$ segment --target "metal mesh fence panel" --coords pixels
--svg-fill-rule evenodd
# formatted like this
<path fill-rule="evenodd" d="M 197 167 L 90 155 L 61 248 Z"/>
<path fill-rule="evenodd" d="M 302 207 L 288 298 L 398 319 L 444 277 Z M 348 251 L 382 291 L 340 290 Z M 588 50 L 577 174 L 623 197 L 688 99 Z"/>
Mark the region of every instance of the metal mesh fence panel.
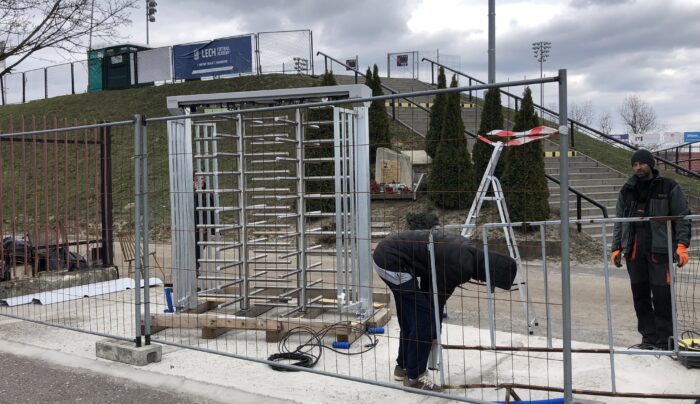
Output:
<path fill-rule="evenodd" d="M 131 340 L 135 334 L 133 292 L 138 289 L 130 278 L 120 277 L 121 257 L 115 257 L 113 238 L 112 195 L 112 161 L 129 161 L 129 159 L 113 160 L 111 145 L 112 138 L 134 138 L 131 126 L 106 126 L 100 127 L 78 126 L 78 122 L 27 118 L 8 123 L 9 129 L 0 138 L 0 155 L 3 167 L 1 190 L 0 223 L 2 236 L 3 281 L 0 285 L 1 314 L 79 331 Z M 11 136 L 6 133 L 37 130 L 29 135 Z M 122 142 L 117 142 L 119 154 L 130 153 Z M 132 177 L 117 175 L 120 184 Z M 46 128 L 72 128 L 44 131 Z M 124 200 L 117 198 L 117 203 L 124 204 Z M 122 168 L 118 162 L 117 171 Z"/>
<path fill-rule="evenodd" d="M 261 32 L 257 34 L 258 42 L 258 63 L 259 73 L 285 73 L 290 74 L 299 72 L 305 74 L 311 74 L 313 61 L 312 34 L 310 30 L 300 30 L 298 31 L 266 32 Z M 296 58 L 303 60 L 302 65 L 298 65 L 299 60 L 295 61 Z"/>
<path fill-rule="evenodd" d="M 48 97 L 53 97 L 63 95 L 67 95 L 72 93 L 72 83 L 71 64 L 62 64 L 60 65 L 51 66 L 47 68 L 47 93 Z"/>
<path fill-rule="evenodd" d="M 23 78 L 22 74 L 14 73 L 16 74 L 8 74 L 3 76 L 3 82 L 5 94 L 5 104 L 13 104 L 22 103 L 22 82 Z"/>
<path fill-rule="evenodd" d="M 25 100 L 28 101 L 36 100 L 45 98 L 45 84 L 44 69 L 37 69 L 24 72 L 25 86 Z"/>
<path fill-rule="evenodd" d="M 74 89 L 76 94 L 82 94 L 87 92 L 88 86 L 88 80 L 89 76 L 88 69 L 88 63 L 86 60 L 84 61 L 73 62 L 74 85 Z"/>

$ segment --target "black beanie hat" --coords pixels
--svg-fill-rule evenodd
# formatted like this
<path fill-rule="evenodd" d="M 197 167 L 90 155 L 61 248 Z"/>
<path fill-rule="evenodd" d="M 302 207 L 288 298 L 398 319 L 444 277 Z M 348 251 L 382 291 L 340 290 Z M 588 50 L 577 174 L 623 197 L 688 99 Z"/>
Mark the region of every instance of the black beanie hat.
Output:
<path fill-rule="evenodd" d="M 651 152 L 645 149 L 638 149 L 632 156 L 631 161 L 631 165 L 634 165 L 635 162 L 646 163 L 650 168 L 654 168 L 655 164 L 654 158 Z"/>

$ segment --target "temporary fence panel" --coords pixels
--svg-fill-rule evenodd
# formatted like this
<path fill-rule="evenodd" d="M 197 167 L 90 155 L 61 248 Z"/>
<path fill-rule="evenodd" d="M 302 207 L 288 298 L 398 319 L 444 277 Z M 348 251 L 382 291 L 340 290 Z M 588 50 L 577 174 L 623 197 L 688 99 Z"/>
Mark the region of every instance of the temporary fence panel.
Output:
<path fill-rule="evenodd" d="M 137 60 L 137 72 L 138 84 L 151 83 L 158 83 L 169 82 L 173 80 L 171 47 L 162 47 L 160 48 L 137 52 L 136 56 Z"/>
<path fill-rule="evenodd" d="M 313 42 L 312 31 L 308 30 L 300 30 L 296 31 L 258 32 L 257 37 L 258 74 L 276 73 L 284 73 L 291 74 L 295 73 L 304 74 L 313 74 L 314 69 L 313 62 Z"/>
<path fill-rule="evenodd" d="M 47 98 L 64 95 L 72 94 L 74 85 L 73 81 L 74 77 L 73 65 L 69 63 L 67 64 L 57 65 L 46 68 L 46 72 Z"/>
<path fill-rule="evenodd" d="M 134 334 L 132 293 L 134 285 L 117 281 L 122 263 L 121 253 L 115 254 L 112 177 L 112 137 L 132 134 L 130 126 L 80 125 L 75 121 L 54 121 L 49 124 L 45 119 L 25 118 L 11 122 L 9 127 L 26 134 L 16 135 L 6 132 L 0 135 L 0 158 L 4 167 L 1 181 L 0 232 L 3 236 L 2 250 L 4 282 L 0 284 L 0 300 L 8 305 L 0 314 L 101 335 L 107 335 L 131 340 Z M 119 155 L 129 151 L 119 142 Z M 132 175 L 120 175 L 119 183 Z M 121 194 L 117 202 L 123 207 L 124 200 Z"/>
<path fill-rule="evenodd" d="M 82 94 L 88 92 L 88 83 L 89 79 L 88 68 L 88 60 L 82 60 L 84 61 L 73 62 L 73 84 L 74 90 L 76 94 Z"/>

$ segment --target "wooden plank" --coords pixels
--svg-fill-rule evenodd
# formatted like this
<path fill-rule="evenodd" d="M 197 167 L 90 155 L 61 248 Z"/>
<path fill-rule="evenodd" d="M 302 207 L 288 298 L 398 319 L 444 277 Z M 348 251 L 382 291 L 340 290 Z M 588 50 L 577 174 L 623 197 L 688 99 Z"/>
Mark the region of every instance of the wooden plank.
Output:
<path fill-rule="evenodd" d="M 201 331 L 201 338 L 204 339 L 214 339 L 222 335 L 230 330 L 231 329 L 223 328 L 219 328 L 203 327 Z"/>
<path fill-rule="evenodd" d="M 271 331 L 279 330 L 280 326 L 278 320 L 270 320 L 226 315 L 181 313 L 183 314 L 151 314 L 151 322 L 153 326 L 173 328 L 202 328 L 206 327 L 213 328 L 236 329 L 243 329 Z"/>
<path fill-rule="evenodd" d="M 384 307 L 382 309 L 376 310 L 372 316 L 366 321 L 366 326 L 369 328 L 375 328 L 382 327 L 388 323 L 391 318 L 391 309 Z"/>

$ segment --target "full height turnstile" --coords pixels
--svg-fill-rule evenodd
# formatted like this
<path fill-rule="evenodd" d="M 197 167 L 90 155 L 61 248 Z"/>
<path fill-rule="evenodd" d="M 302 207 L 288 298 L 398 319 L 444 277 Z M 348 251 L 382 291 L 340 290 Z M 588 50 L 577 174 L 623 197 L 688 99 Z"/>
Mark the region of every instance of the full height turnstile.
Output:
<path fill-rule="evenodd" d="M 370 240 L 369 151 L 367 103 L 351 104 L 352 98 L 369 97 L 370 90 L 362 85 L 169 97 L 169 109 L 180 117 L 168 123 L 174 300 L 178 310 L 193 309 L 202 299 L 217 302 L 219 307 L 236 305 L 242 311 L 263 307 L 279 307 L 281 316 L 313 308 L 332 308 L 361 319 L 371 312 L 372 304 Z M 327 111 L 328 120 L 312 121 L 304 101 L 349 100 L 341 106 L 313 106 Z M 216 116 L 199 117 L 190 111 L 198 106 L 219 104 L 229 109 Z M 314 164 L 332 165 L 332 175 L 306 174 Z M 288 108 L 271 111 L 241 108 L 261 105 L 294 104 Z M 328 284 L 334 285 L 335 299 L 327 299 L 318 291 Z M 327 126 L 329 137 L 307 137 L 307 132 Z M 310 183 L 326 183 L 328 191 L 318 192 L 308 191 Z M 308 210 L 309 201 L 329 201 L 318 209 Z M 328 153 L 320 157 L 306 150 L 326 147 Z M 321 226 L 324 221 L 335 224 L 332 229 Z"/>

